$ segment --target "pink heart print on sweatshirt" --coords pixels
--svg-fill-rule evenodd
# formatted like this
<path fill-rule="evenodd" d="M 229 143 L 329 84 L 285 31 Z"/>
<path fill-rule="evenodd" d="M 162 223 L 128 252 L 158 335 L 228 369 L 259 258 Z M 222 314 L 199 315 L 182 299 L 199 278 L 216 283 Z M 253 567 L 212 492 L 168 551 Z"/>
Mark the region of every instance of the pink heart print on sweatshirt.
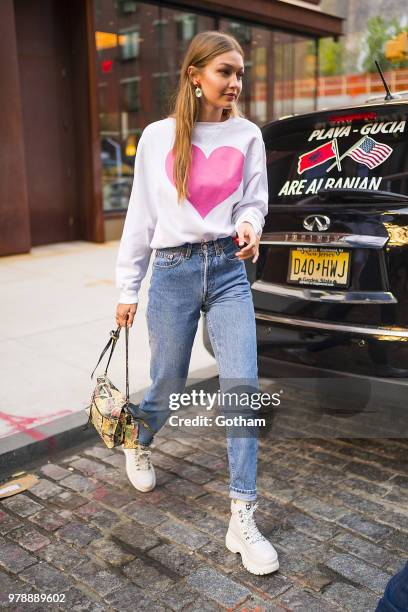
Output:
<path fill-rule="evenodd" d="M 219 147 L 212 151 L 208 159 L 200 148 L 192 144 L 192 159 L 188 183 L 189 201 L 203 219 L 216 207 L 223 202 L 236 191 L 242 181 L 245 157 L 243 153 L 235 147 L 227 146 Z M 174 186 L 173 174 L 174 154 L 170 149 L 165 162 L 166 174 Z"/>

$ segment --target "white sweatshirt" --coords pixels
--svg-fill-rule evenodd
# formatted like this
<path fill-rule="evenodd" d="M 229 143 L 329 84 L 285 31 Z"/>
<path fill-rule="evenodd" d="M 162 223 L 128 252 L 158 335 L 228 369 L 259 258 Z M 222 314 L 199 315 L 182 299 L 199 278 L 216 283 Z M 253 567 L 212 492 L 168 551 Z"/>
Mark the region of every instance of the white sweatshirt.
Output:
<path fill-rule="evenodd" d="M 268 209 L 268 189 L 265 148 L 261 131 L 256 124 L 242 117 L 233 117 L 221 122 L 196 122 L 193 130 L 192 143 L 192 160 L 188 184 L 189 197 L 177 204 L 177 191 L 172 178 L 173 158 L 172 150 L 175 134 L 175 118 L 168 117 L 145 126 L 139 141 L 135 158 L 133 183 L 116 264 L 116 287 L 120 289 L 119 303 L 131 304 L 137 302 L 140 285 L 146 274 L 153 249 L 177 246 L 235 235 L 240 224 L 246 221 L 251 223 L 257 235 L 261 235 Z"/>

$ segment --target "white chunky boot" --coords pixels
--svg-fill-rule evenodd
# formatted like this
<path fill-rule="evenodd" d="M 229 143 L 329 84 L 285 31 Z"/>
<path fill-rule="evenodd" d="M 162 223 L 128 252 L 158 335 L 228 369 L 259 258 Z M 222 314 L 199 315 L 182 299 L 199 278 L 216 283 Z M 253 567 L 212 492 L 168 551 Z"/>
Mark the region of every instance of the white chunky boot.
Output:
<path fill-rule="evenodd" d="M 271 573 L 279 569 L 279 563 L 277 553 L 275 549 L 269 541 L 259 532 L 253 516 L 254 512 L 258 506 L 258 502 L 231 499 L 231 516 L 225 542 L 228 549 L 232 552 L 241 554 L 242 563 L 247 570 L 251 573 L 259 575 Z"/>
<path fill-rule="evenodd" d="M 122 444 L 122 448 L 125 454 L 126 460 L 126 470 L 129 480 L 136 489 L 142 492 L 148 492 L 154 489 L 156 484 L 156 477 L 154 467 L 151 462 L 151 451 L 148 446 L 140 445 L 135 449 L 126 449 Z"/>

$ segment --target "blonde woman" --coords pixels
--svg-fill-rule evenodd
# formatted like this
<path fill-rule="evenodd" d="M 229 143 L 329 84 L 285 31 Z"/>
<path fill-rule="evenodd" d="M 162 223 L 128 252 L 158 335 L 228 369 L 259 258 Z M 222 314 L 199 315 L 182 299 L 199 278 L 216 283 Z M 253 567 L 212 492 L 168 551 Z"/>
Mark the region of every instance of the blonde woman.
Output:
<path fill-rule="evenodd" d="M 140 426 L 138 440 L 140 444 L 137 450 L 125 449 L 127 474 L 134 487 L 141 492 L 151 491 L 157 483 L 149 445 L 170 414 L 169 394 L 183 392 L 188 373 L 191 352 L 200 314 L 204 313 L 219 372 L 220 386 L 223 393 L 237 386 L 258 390 L 256 330 L 253 303 L 244 260 L 257 261 L 260 238 L 268 209 L 268 192 L 265 149 L 259 126 L 240 115 L 237 106 L 244 73 L 244 52 L 235 37 L 216 31 L 205 31 L 192 38 L 183 62 L 172 114 L 146 126 L 139 141 L 135 160 L 133 185 L 117 259 L 116 278 L 120 294 L 116 312 L 116 323 L 121 326 L 132 326 L 137 309 L 139 288 L 148 268 L 151 252 L 155 250 L 148 296 L 147 317 L 151 355 L 150 371 L 152 383 L 134 415 L 147 421 L 148 427 Z M 227 429 L 227 445 L 230 480 L 231 515 L 225 544 L 230 551 L 240 553 L 244 565 L 249 572 L 257 574 L 271 573 L 279 568 L 277 553 L 272 545 L 258 530 L 253 515 L 258 504 L 256 486 L 258 438 L 254 429 L 244 426 L 237 430 Z M 240 250 L 233 238 L 239 237 Z"/>

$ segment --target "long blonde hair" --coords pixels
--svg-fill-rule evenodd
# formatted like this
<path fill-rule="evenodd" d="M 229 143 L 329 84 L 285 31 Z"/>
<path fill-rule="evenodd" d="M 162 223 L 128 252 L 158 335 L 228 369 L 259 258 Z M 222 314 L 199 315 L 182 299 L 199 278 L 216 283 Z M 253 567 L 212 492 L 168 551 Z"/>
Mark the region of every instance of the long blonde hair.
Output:
<path fill-rule="evenodd" d="M 199 69 L 203 68 L 217 56 L 229 51 L 237 51 L 244 57 L 243 49 L 237 40 L 232 36 L 225 33 L 210 30 L 199 33 L 192 39 L 188 48 L 181 67 L 178 86 L 175 93 L 170 116 L 176 119 L 175 138 L 173 148 L 174 160 L 173 175 L 178 197 L 178 204 L 188 196 L 187 187 L 192 155 L 192 132 L 199 115 L 200 100 L 195 96 L 195 88 L 188 74 L 187 68 L 192 65 Z M 242 116 L 235 101 L 233 101 L 230 109 L 223 109 L 222 116 L 226 118 Z"/>

